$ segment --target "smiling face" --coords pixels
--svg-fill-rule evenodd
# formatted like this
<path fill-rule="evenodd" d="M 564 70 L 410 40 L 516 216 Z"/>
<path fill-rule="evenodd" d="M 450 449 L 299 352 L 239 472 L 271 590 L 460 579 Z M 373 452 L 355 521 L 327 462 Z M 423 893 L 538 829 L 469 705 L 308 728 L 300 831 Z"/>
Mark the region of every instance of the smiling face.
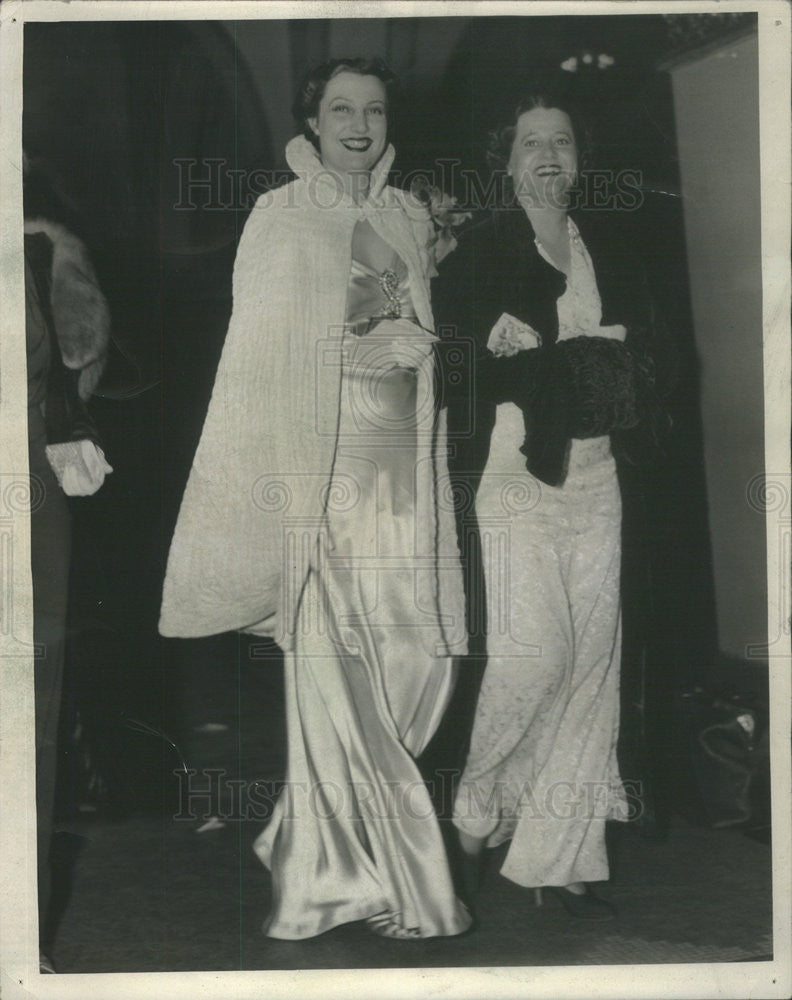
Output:
<path fill-rule="evenodd" d="M 319 105 L 317 117 L 308 119 L 309 126 L 318 137 L 321 157 L 324 166 L 343 175 L 370 171 L 382 154 L 386 144 L 387 123 L 386 90 L 379 77 L 348 72 L 340 72 L 329 80 Z"/>
<path fill-rule="evenodd" d="M 512 179 L 517 197 L 522 202 L 530 202 L 533 207 L 546 207 L 566 209 L 568 202 L 568 192 L 575 182 L 577 167 L 577 152 L 572 125 L 568 114 L 556 108 L 537 107 L 523 113 L 518 119 L 513 143 L 506 171 Z"/>

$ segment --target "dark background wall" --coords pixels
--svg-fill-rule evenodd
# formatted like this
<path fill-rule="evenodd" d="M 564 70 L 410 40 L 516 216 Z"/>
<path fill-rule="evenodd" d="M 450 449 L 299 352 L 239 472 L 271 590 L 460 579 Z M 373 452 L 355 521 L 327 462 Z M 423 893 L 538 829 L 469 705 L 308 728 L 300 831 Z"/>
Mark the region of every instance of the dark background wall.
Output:
<path fill-rule="evenodd" d="M 89 244 L 127 361 L 116 359 L 104 395 L 92 403 L 115 471 L 97 497 L 75 503 L 75 622 L 116 637 L 99 687 L 116 706 L 166 700 L 162 644 L 155 634 L 160 590 L 170 535 L 203 419 L 230 311 L 230 281 L 236 244 L 256 191 L 284 176 L 283 145 L 294 132 L 289 110 L 296 83 L 310 64 L 337 55 L 380 54 L 401 74 L 403 95 L 393 125 L 399 175 L 435 168 L 450 192 L 466 199 L 465 172 L 482 172 L 485 134 L 531 76 L 577 57 L 575 81 L 596 138 L 593 161 L 598 168 L 635 171 L 642 177 L 639 204 L 621 219 L 673 337 L 682 375 L 674 396 L 673 460 L 657 471 L 654 498 L 656 506 L 657 664 L 667 687 L 704 679 L 719 656 L 700 420 L 699 357 L 691 313 L 675 113 L 669 73 L 657 68 L 669 55 L 751 25 L 736 15 L 326 19 L 322 20 L 28 23 L 24 31 L 24 145 L 34 165 L 56 191 L 61 217 Z M 184 178 L 213 179 L 211 188 L 197 183 L 185 198 Z M 227 171 L 237 171 L 243 186 L 234 190 Z M 596 69 L 602 54 L 613 62 Z"/>

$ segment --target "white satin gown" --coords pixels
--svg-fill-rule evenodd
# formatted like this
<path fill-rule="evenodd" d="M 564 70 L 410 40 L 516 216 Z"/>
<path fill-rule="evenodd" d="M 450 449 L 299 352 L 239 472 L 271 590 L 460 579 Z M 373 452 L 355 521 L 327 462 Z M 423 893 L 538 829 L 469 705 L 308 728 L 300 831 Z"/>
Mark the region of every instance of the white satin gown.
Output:
<path fill-rule="evenodd" d="M 450 696 L 454 676 L 451 658 L 438 655 L 438 615 L 424 599 L 426 579 L 432 572 L 420 543 L 426 499 L 416 487 L 422 440 L 434 433 L 431 338 L 415 323 L 404 264 L 394 253 L 392 266 L 381 274 L 353 260 L 341 354 L 342 396 L 335 467 L 328 487 L 326 520 L 300 601 L 294 649 L 286 655 L 287 781 L 272 818 L 254 846 L 259 857 L 272 871 L 273 907 L 264 928 L 269 936 L 287 939 L 309 938 L 341 924 L 386 912 L 404 928 L 417 928 L 421 937 L 458 934 L 470 925 L 470 915 L 456 898 L 434 808 L 414 760 L 432 737 Z"/>

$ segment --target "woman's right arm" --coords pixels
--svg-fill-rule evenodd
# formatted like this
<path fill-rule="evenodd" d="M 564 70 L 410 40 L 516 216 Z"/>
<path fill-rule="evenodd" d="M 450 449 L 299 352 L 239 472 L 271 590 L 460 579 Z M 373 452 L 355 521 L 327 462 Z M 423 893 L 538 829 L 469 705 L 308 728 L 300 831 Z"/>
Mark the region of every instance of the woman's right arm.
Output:
<path fill-rule="evenodd" d="M 460 399 L 493 404 L 512 402 L 524 409 L 531 395 L 540 352 L 536 350 L 522 350 L 511 356 L 495 356 L 486 346 L 489 334 L 503 312 L 497 277 L 497 262 L 472 233 L 441 265 L 432 289 L 433 310 L 439 339 L 435 346 L 441 404 Z"/>

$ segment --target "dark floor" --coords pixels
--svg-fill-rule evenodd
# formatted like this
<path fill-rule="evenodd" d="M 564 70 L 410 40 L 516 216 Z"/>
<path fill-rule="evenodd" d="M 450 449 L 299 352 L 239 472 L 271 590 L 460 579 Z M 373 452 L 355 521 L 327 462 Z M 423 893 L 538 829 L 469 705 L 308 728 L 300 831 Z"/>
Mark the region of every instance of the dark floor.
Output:
<path fill-rule="evenodd" d="M 728 962 L 771 958 L 771 861 L 769 844 L 738 829 L 708 830 L 674 816 L 665 836 L 650 836 L 631 824 L 614 824 L 611 833 L 612 879 L 601 891 L 619 907 L 616 920 L 593 924 L 572 920 L 552 898 L 536 909 L 531 893 L 505 880 L 497 873 L 503 848 L 491 852 L 479 897 L 477 929 L 457 938 L 398 943 L 376 938 L 360 925 L 345 925 L 312 940 L 294 943 L 268 939 L 260 931 L 269 903 L 270 877 L 253 854 L 252 843 L 263 824 L 283 773 L 282 679 L 277 658 L 250 656 L 250 647 L 228 637 L 183 648 L 174 675 L 180 696 L 168 710 L 180 723 L 166 738 L 144 717 L 152 704 L 102 734 L 93 726 L 93 740 L 104 767 L 103 779 L 74 748 L 63 769 L 61 815 L 55 847 L 62 908 L 53 950 L 59 973 L 151 971 L 491 966 Z M 170 773 L 187 765 L 194 797 L 188 802 L 186 779 Z M 220 794 L 207 793 L 212 779 Z"/>
<path fill-rule="evenodd" d="M 519 965 L 623 964 L 748 961 L 771 957 L 769 850 L 732 832 L 709 833 L 681 826 L 663 844 L 625 836 L 611 883 L 603 892 L 620 907 L 616 921 L 589 925 L 569 918 L 551 899 L 537 910 L 530 894 L 499 876 L 495 856 L 480 893 L 478 929 L 461 937 L 413 942 L 392 942 L 376 938 L 360 925 L 346 925 L 310 941 L 292 942 L 272 940 L 259 933 L 269 898 L 269 879 L 250 849 L 260 823 L 234 823 L 199 834 L 197 823 L 163 824 L 147 817 L 114 824 L 96 824 L 83 830 L 72 896 L 60 928 L 55 951 L 59 972 L 125 972 Z"/>

